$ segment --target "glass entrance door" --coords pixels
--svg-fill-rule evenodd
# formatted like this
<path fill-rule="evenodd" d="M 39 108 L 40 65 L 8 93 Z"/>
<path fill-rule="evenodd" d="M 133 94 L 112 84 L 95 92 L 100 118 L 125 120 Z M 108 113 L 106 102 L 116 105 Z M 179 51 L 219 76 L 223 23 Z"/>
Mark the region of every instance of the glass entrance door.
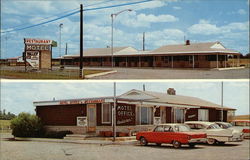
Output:
<path fill-rule="evenodd" d="M 96 105 L 94 104 L 88 104 L 87 106 L 87 110 L 88 124 L 87 131 L 90 132 L 95 132 L 96 130 Z"/>

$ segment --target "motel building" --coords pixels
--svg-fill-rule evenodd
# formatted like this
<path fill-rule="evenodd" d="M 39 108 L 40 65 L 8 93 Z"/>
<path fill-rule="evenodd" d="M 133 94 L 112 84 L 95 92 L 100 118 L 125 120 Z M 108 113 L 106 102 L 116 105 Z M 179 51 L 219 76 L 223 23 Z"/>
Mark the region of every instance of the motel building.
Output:
<path fill-rule="evenodd" d="M 113 58 L 114 66 L 117 67 L 154 67 L 177 68 L 216 68 L 235 67 L 239 66 L 240 53 L 226 48 L 219 42 L 192 43 L 188 39 L 185 44 L 169 45 L 163 46 L 154 50 L 150 51 L 139 51 L 132 47 L 113 47 L 113 57 L 111 51 L 111 48 L 93 48 L 87 49 L 83 51 L 83 66 L 104 67 L 108 67 L 112 66 L 112 56 Z M 74 55 L 64 55 L 61 59 L 61 65 L 73 65 L 78 66 L 80 62 L 80 57 L 79 53 Z M 231 65 L 227 63 L 229 57 L 238 58 Z"/>
<path fill-rule="evenodd" d="M 223 121 L 230 121 L 234 115 L 235 109 L 223 106 L 204 100 L 195 97 L 176 95 L 174 88 L 169 88 L 166 93 L 162 93 L 149 91 L 131 90 L 121 95 L 116 97 L 116 107 L 114 117 L 116 124 L 116 131 L 131 134 L 139 131 L 143 131 L 151 129 L 157 124 L 164 123 L 182 123 L 186 121 L 221 121 L 222 111 L 223 113 Z M 99 134 L 106 131 L 112 131 L 112 110 L 114 103 L 114 97 L 100 97 L 96 98 L 71 99 L 65 100 L 41 101 L 33 102 L 37 116 L 41 118 L 42 121 L 48 130 L 60 131 L 61 130 L 70 130 L 75 134 L 88 134 L 90 133 Z"/>

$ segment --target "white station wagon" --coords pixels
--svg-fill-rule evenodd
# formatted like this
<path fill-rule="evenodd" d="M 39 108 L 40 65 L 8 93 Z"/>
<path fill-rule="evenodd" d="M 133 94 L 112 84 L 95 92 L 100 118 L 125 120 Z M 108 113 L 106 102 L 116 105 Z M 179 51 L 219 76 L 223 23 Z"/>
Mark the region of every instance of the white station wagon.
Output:
<path fill-rule="evenodd" d="M 226 129 L 220 128 L 217 124 L 212 122 L 196 121 L 188 121 L 184 123 L 189 126 L 193 131 L 205 132 L 207 135 L 207 143 L 210 144 L 214 144 L 216 143 L 223 144 L 226 142 L 238 142 L 243 140 L 243 136 L 242 132 L 239 131 L 237 132 L 230 129 Z"/>

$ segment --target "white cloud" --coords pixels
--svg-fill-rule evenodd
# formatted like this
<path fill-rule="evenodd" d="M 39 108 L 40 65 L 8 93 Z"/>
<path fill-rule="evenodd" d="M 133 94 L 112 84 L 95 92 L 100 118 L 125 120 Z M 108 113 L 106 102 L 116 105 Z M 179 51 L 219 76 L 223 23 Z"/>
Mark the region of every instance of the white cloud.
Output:
<path fill-rule="evenodd" d="M 136 12 L 133 12 L 125 15 L 121 15 L 121 17 L 118 21 L 122 24 L 126 26 L 133 27 L 150 27 L 151 25 L 151 23 L 158 23 L 169 22 L 173 22 L 178 21 L 178 17 L 177 19 L 175 16 L 164 14 L 166 15 L 161 14 L 163 15 L 143 14 L 142 13 L 137 15 Z"/>
<path fill-rule="evenodd" d="M 188 31 L 193 34 L 201 34 L 208 35 L 215 34 L 219 34 L 221 31 L 217 26 L 209 23 L 208 21 L 204 20 L 200 20 L 198 24 L 195 24 L 188 28 Z"/>
<path fill-rule="evenodd" d="M 238 14 L 243 15 L 247 14 L 247 12 L 243 9 L 239 9 L 238 12 Z"/>
<path fill-rule="evenodd" d="M 198 24 L 195 24 L 188 28 L 189 33 L 194 34 L 208 35 L 212 35 L 219 34 L 228 33 L 234 30 L 243 31 L 244 31 L 248 30 L 249 26 L 248 23 L 250 22 L 236 22 L 230 23 L 226 25 L 222 26 L 218 26 L 214 24 L 211 24 L 209 21 L 205 20 L 200 20 Z"/>
<path fill-rule="evenodd" d="M 182 9 L 182 8 L 178 6 L 174 6 L 173 8 L 174 10 L 178 10 Z"/>
<path fill-rule="evenodd" d="M 159 30 L 159 31 L 146 32 L 146 43 L 150 48 L 154 48 L 154 49 L 161 46 L 166 45 L 173 44 L 177 44 L 183 42 L 183 38 L 185 34 L 184 32 L 178 29 L 166 29 L 162 31 Z"/>

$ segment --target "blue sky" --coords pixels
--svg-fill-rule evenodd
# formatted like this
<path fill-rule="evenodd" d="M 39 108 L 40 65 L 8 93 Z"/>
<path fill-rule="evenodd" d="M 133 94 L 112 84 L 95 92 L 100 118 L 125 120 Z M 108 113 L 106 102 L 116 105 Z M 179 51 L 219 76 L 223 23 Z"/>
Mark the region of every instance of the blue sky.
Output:
<path fill-rule="evenodd" d="M 131 46 L 142 50 L 142 33 L 146 31 L 146 50 L 154 49 L 166 44 L 178 44 L 184 42 L 184 36 L 193 42 L 219 41 L 228 48 L 236 50 L 244 54 L 249 53 L 249 24 L 249 1 L 247 0 L 166 0 L 162 0 L 127 6 L 84 12 L 84 49 L 89 48 L 102 48 L 110 45 L 111 27 L 110 28 L 111 21 L 110 14 L 118 12 L 124 9 L 132 9 L 132 12 L 125 12 L 116 17 L 114 23 L 114 46 Z M 128 1 L 124 0 L 117 1 L 105 0 L 48 0 L 44 1 L 40 0 L 2 0 L 1 9 L 1 32 L 16 26 L 22 27 L 32 25 L 43 21 L 48 17 L 57 18 L 53 15 L 65 15 L 63 12 L 78 8 L 81 3 L 88 8 L 92 8 L 133 2 L 141 0 Z M 59 24 L 63 22 L 62 35 L 62 54 L 64 53 L 65 43 L 68 43 L 68 54 L 74 54 L 79 53 L 79 13 L 72 16 L 44 25 L 20 31 L 5 34 L 1 34 L 1 58 L 21 56 L 24 48 L 23 38 L 33 38 L 50 39 L 58 41 L 59 37 Z M 53 49 L 53 57 L 57 57 L 59 53 L 58 47 Z"/>
<path fill-rule="evenodd" d="M 35 113 L 34 110 L 33 101 L 41 101 L 52 100 L 54 97 L 56 100 L 63 99 L 70 99 L 79 98 L 98 97 L 113 96 L 113 82 L 109 81 L 89 81 L 85 82 L 77 81 L 29 81 L 2 80 L 1 87 L 1 108 L 16 114 L 23 112 Z M 152 82 L 146 81 L 134 82 L 136 81 L 117 81 L 117 95 L 122 94 L 132 89 L 137 89 L 142 90 L 144 83 L 147 91 L 166 92 L 168 88 L 175 88 L 177 95 L 191 96 L 200 98 L 217 104 L 221 104 L 221 81 L 213 81 L 156 81 Z M 224 106 L 231 107 L 237 109 L 236 114 L 241 115 L 249 114 L 249 81 L 246 80 L 242 81 L 236 81 L 231 80 L 227 81 L 224 81 Z"/>

